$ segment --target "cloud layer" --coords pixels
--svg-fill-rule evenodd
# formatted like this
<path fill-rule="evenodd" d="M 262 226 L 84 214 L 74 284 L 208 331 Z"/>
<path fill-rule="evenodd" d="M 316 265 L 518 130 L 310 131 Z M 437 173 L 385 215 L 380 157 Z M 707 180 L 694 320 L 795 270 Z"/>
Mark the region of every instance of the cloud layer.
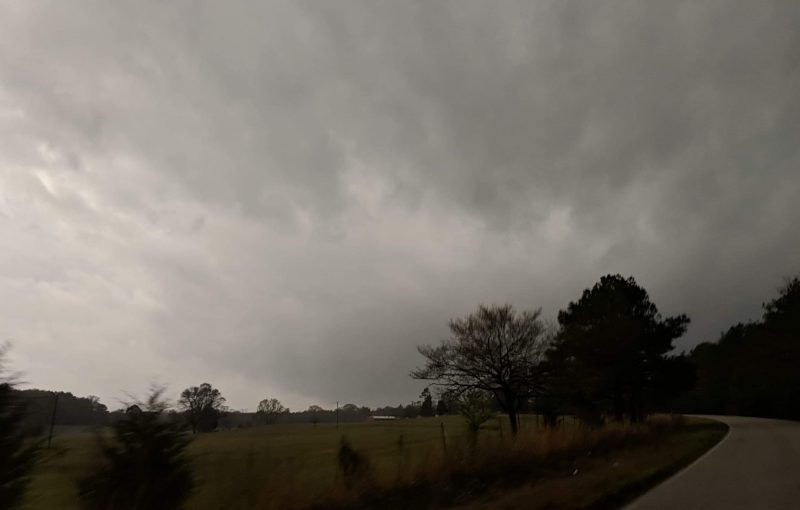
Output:
<path fill-rule="evenodd" d="M 259 399 L 274 395 L 293 408 L 338 401 L 372 405 L 410 401 L 421 389 L 407 373 L 420 362 L 414 346 L 445 338 L 447 318 L 467 313 L 483 302 L 510 302 L 521 308 L 542 307 L 549 317 L 608 271 L 635 275 L 665 314 L 687 312 L 694 321 L 681 349 L 712 338 L 733 322 L 758 317 L 760 303 L 798 269 L 800 197 L 800 5 L 789 0 L 745 4 L 723 1 L 650 2 L 335 2 L 20 2 L 0 1 L 0 337 L 14 341 L 13 360 L 31 384 L 99 395 L 112 406 L 124 391 L 141 392 L 151 381 L 167 383 L 172 391 L 208 380 L 220 388 L 235 408 L 254 408 Z"/>

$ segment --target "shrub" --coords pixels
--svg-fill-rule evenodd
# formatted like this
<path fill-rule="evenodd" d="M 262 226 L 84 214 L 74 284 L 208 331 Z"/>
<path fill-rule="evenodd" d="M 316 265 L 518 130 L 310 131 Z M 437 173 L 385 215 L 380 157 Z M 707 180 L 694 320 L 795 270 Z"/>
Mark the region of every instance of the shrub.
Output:
<path fill-rule="evenodd" d="M 193 483 L 190 465 L 185 450 L 191 438 L 182 431 L 180 425 L 166 415 L 167 406 L 161 398 L 162 390 L 154 390 L 145 402 L 130 406 L 123 417 L 112 425 L 113 438 L 110 442 L 100 437 L 98 439 L 103 461 L 95 470 L 79 482 L 79 495 L 84 509 L 154 510 L 181 508 L 190 494 Z"/>
<path fill-rule="evenodd" d="M 4 359 L 7 347 L 0 346 L 0 508 L 13 508 L 20 504 L 25 489 L 29 480 L 29 474 L 38 453 L 38 443 L 32 442 L 23 434 L 21 425 L 25 416 L 25 406 L 14 391 L 14 379 L 4 375 Z"/>
<path fill-rule="evenodd" d="M 339 469 L 343 477 L 344 482 L 347 487 L 352 487 L 369 482 L 371 477 L 371 467 L 367 458 L 352 447 L 346 437 L 342 436 L 337 456 L 337 461 Z"/>

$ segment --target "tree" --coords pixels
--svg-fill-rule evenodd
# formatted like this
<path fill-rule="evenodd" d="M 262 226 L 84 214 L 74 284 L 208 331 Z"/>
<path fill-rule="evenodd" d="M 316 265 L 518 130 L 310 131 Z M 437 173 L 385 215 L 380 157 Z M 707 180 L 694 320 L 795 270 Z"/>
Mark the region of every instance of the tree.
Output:
<path fill-rule="evenodd" d="M 420 416 L 425 417 L 430 417 L 434 416 L 434 412 L 430 390 L 426 387 L 422 392 L 420 396 L 422 403 L 420 409 Z"/>
<path fill-rule="evenodd" d="M 443 341 L 439 346 L 419 346 L 418 350 L 426 359 L 425 366 L 411 372 L 413 378 L 433 381 L 436 385 L 459 395 L 470 390 L 482 390 L 493 396 L 497 404 L 509 417 L 512 434 L 516 435 L 518 427 L 517 416 L 524 402 L 539 391 L 541 387 L 540 363 L 547 345 L 546 330 L 540 318 L 540 310 L 517 313 L 511 305 L 491 306 L 481 305 L 476 312 L 450 321 L 451 338 Z"/>
<path fill-rule="evenodd" d="M 560 328 L 555 345 L 548 354 L 548 361 L 560 378 L 576 390 L 571 392 L 571 399 L 577 408 L 577 413 L 595 420 L 609 403 L 615 420 L 621 421 L 626 414 L 635 422 L 643 419 L 645 412 L 645 401 L 654 388 L 661 369 L 669 365 L 667 353 L 673 349 L 673 341 L 685 332 L 690 319 L 685 315 L 662 318 L 655 304 L 651 302 L 647 293 L 632 277 L 624 278 L 619 275 L 607 275 L 591 288 L 584 291 L 580 300 L 569 303 L 567 309 L 559 312 L 558 317 Z"/>
<path fill-rule="evenodd" d="M 467 427 L 468 436 L 473 446 L 477 441 L 477 439 L 481 425 L 496 414 L 492 409 L 492 404 L 491 399 L 485 391 L 472 389 L 462 393 L 459 400 L 459 413 L 465 418 Z"/>
<path fill-rule="evenodd" d="M 38 444 L 29 440 L 22 431 L 22 427 L 26 412 L 25 405 L 14 388 L 15 382 L 13 376 L 7 376 L 5 372 L 5 357 L 8 346 L 0 346 L 0 505 L 4 508 L 15 508 L 20 504 L 25 489 L 29 481 L 29 475 L 35 461 L 38 451 Z"/>
<path fill-rule="evenodd" d="M 184 390 L 181 394 L 178 402 L 180 406 L 186 413 L 192 428 L 193 433 L 202 432 L 209 432 L 215 430 L 217 426 L 220 413 L 224 410 L 225 399 L 218 389 L 214 388 L 208 383 L 203 383 L 199 386 L 191 387 Z"/>
<path fill-rule="evenodd" d="M 454 414 L 458 412 L 458 396 L 452 391 L 447 389 L 438 392 L 438 399 L 436 411 L 436 414 L 441 416 L 450 414 Z"/>
<path fill-rule="evenodd" d="M 92 411 L 96 412 L 103 413 L 107 412 L 107 406 L 101 403 L 99 397 L 92 395 L 88 395 L 85 399 L 89 401 Z"/>
<path fill-rule="evenodd" d="M 421 406 L 417 402 L 413 402 L 406 406 L 402 408 L 402 417 L 411 419 L 419 417 L 420 415 Z"/>
<path fill-rule="evenodd" d="M 190 462 L 185 451 L 191 439 L 182 430 L 181 424 L 164 416 L 167 406 L 161 397 L 163 389 L 154 389 L 146 401 L 130 405 L 122 417 L 112 424 L 112 440 L 108 441 L 104 436 L 98 436 L 103 461 L 95 467 L 93 472 L 79 481 L 79 497 L 84 508 L 88 510 L 100 509 L 134 510 L 143 509 L 164 510 L 182 508 L 190 493 L 193 483 Z"/>
<path fill-rule="evenodd" d="M 323 408 L 317 405 L 310 405 L 307 411 L 308 412 L 311 423 L 315 426 L 320 422 L 321 418 L 321 413 L 325 411 Z"/>
<path fill-rule="evenodd" d="M 273 398 L 269 399 L 265 399 L 259 402 L 256 415 L 266 423 L 270 424 L 275 422 L 279 416 L 288 413 L 288 409 L 283 406 L 277 399 Z"/>

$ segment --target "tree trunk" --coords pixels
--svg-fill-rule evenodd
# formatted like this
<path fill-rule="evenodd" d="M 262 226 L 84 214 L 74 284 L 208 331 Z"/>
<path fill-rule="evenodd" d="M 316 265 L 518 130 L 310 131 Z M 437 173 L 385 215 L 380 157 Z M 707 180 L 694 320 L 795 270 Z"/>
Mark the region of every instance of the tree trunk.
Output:
<path fill-rule="evenodd" d="M 618 422 L 622 422 L 624 418 L 624 400 L 622 392 L 620 389 L 614 389 L 614 419 Z"/>
<path fill-rule="evenodd" d="M 518 430 L 518 423 L 517 418 L 518 414 L 516 409 L 511 408 L 513 409 L 509 409 L 507 413 L 509 418 L 510 426 L 512 437 L 516 437 Z"/>
<path fill-rule="evenodd" d="M 631 390 L 630 405 L 630 418 L 632 423 L 637 423 L 643 421 L 644 416 L 640 393 L 635 388 Z"/>

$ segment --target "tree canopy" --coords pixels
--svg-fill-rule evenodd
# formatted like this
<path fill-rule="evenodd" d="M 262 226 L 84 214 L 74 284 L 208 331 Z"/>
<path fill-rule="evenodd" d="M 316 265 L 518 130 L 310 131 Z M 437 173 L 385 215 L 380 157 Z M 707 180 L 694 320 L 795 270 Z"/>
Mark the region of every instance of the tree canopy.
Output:
<path fill-rule="evenodd" d="M 558 314 L 559 330 L 555 344 L 548 354 L 551 372 L 557 374 L 557 386 L 568 386 L 565 392 L 581 414 L 598 417 L 610 405 L 615 420 L 622 420 L 626 414 L 633 422 L 644 418 L 646 401 L 667 375 L 671 379 L 680 375 L 680 371 L 668 371 L 677 364 L 666 355 L 673 349 L 673 341 L 685 332 L 690 319 L 685 314 L 663 318 L 645 290 L 637 284 L 633 277 L 625 278 L 619 275 L 606 275 L 590 289 L 586 289 L 579 300 L 571 303 Z"/>
<path fill-rule="evenodd" d="M 257 409 L 257 415 L 266 423 L 270 424 L 275 422 L 279 416 L 289 412 L 289 409 L 285 408 L 276 398 L 268 398 L 270 399 L 265 399 L 259 402 Z"/>
<path fill-rule="evenodd" d="M 536 394 L 541 387 L 540 365 L 547 345 L 546 329 L 540 318 L 540 310 L 518 312 L 510 305 L 481 305 L 475 312 L 464 317 L 451 320 L 449 324 L 451 337 L 437 346 L 422 345 L 417 348 L 426 359 L 426 365 L 411 372 L 411 376 L 417 379 L 427 380 L 458 395 L 470 390 L 483 390 L 493 397 L 498 405 L 509 417 L 512 433 L 517 434 L 517 416 L 525 401 Z"/>
<path fill-rule="evenodd" d="M 220 412 L 224 410 L 225 399 L 221 394 L 219 390 L 213 387 L 208 383 L 203 383 L 199 386 L 196 386 L 185 389 L 181 394 L 178 402 L 180 407 L 185 410 L 193 432 L 209 432 L 215 430 L 217 427 Z"/>
<path fill-rule="evenodd" d="M 696 387 L 681 399 L 680 410 L 687 412 L 698 412 L 793 419 L 800 419 L 800 278 L 796 277 L 788 280 L 778 291 L 777 297 L 763 304 L 763 314 L 760 321 L 736 324 L 723 333 L 716 343 L 704 342 L 693 348 L 689 359 L 697 368 L 698 381 Z"/>

